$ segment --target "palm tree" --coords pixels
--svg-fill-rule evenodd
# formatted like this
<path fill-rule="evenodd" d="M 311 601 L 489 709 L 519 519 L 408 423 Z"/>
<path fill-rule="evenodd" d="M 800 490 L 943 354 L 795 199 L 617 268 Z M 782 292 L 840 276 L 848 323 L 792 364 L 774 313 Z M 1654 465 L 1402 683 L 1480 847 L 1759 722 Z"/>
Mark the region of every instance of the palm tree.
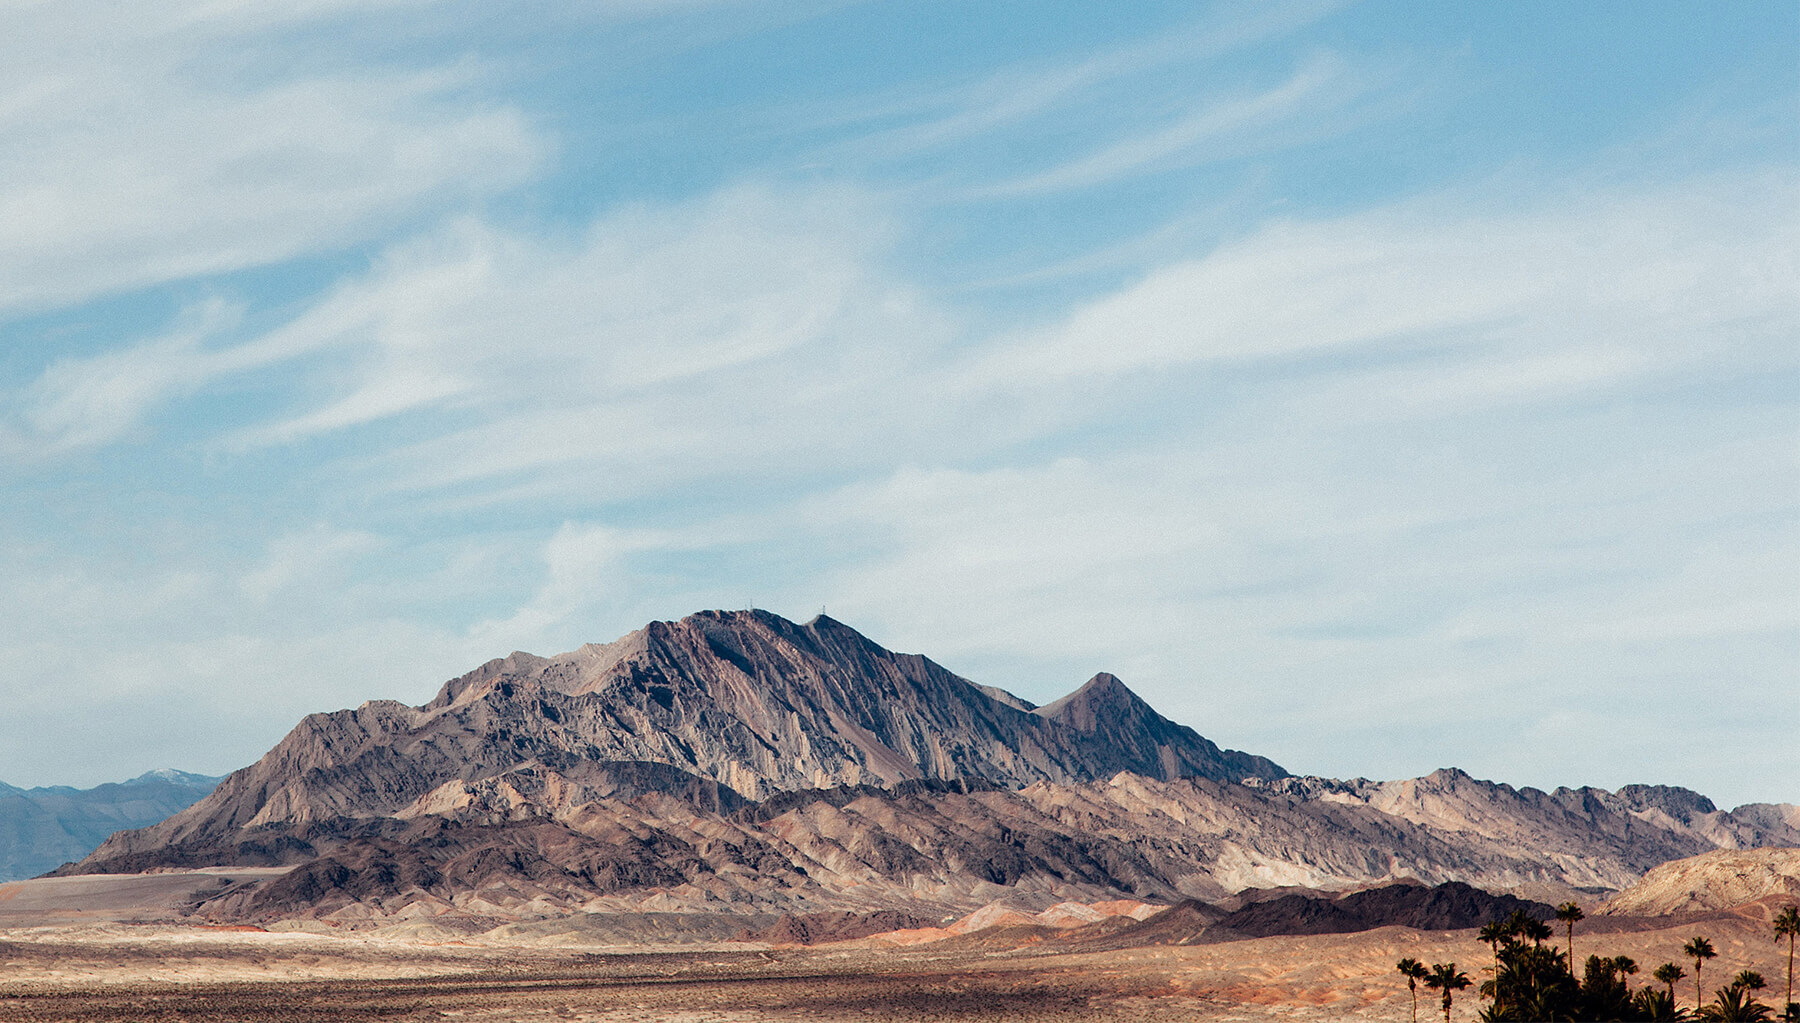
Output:
<path fill-rule="evenodd" d="M 1580 906 L 1571 900 L 1560 905 L 1556 910 L 1556 918 L 1565 923 L 1567 928 L 1569 961 L 1572 966 L 1575 961 L 1572 945 L 1572 931 L 1574 923 L 1584 918 L 1584 914 Z"/>
<path fill-rule="evenodd" d="M 1503 936 L 1510 937 L 1517 939 L 1526 936 L 1531 924 L 1537 922 L 1521 909 L 1516 909 L 1502 921 L 1503 931 Z"/>
<path fill-rule="evenodd" d="M 1499 947 L 1503 940 L 1510 941 L 1513 935 L 1506 920 L 1497 919 L 1483 926 L 1478 933 L 1479 940 L 1490 945 L 1494 959 L 1493 972 L 1496 979 L 1491 982 L 1496 1008 L 1504 1003 L 1498 983 L 1500 972 Z M 1484 996 L 1489 985 L 1483 984 Z"/>
<path fill-rule="evenodd" d="M 1749 988 L 1733 983 L 1717 990 L 1715 1001 L 1699 1007 L 1698 1017 L 1705 1020 L 1732 1021 L 1759 1021 L 1768 1019 L 1771 1011 L 1769 1006 L 1759 1001 L 1749 994 Z"/>
<path fill-rule="evenodd" d="M 1446 1023 L 1449 1023 L 1453 991 L 1467 988 L 1471 983 L 1466 974 L 1458 972 L 1453 962 L 1446 964 L 1433 964 L 1430 972 L 1425 981 L 1427 987 L 1443 991 L 1441 1005 Z"/>
<path fill-rule="evenodd" d="M 1632 997 L 1628 984 L 1628 976 L 1637 971 L 1637 964 L 1629 957 L 1603 957 L 1590 955 L 1585 963 L 1584 976 L 1579 988 L 1579 1006 L 1573 1014 L 1575 1019 L 1616 1020 L 1633 1018 Z"/>
<path fill-rule="evenodd" d="M 1708 939 L 1696 936 L 1683 946 L 1683 953 L 1695 961 L 1696 1003 L 1698 1008 L 1702 1001 L 1701 968 L 1704 961 L 1716 957 L 1716 952 Z"/>
<path fill-rule="evenodd" d="M 1685 969 L 1671 962 L 1666 962 L 1654 970 L 1652 975 L 1656 981 L 1663 983 L 1668 987 L 1668 992 L 1672 1003 L 1674 997 L 1673 990 L 1674 984 L 1686 975 Z"/>
<path fill-rule="evenodd" d="M 1509 936 L 1508 926 L 1506 920 L 1494 920 L 1483 926 L 1478 933 L 1479 940 L 1490 945 L 1497 956 L 1499 942 Z"/>
<path fill-rule="evenodd" d="M 1786 996 L 1784 1002 L 1784 1013 L 1789 1019 L 1800 1018 L 1800 1010 L 1795 1007 L 1793 996 L 1793 974 L 1795 942 L 1796 936 L 1800 936 L 1800 907 L 1789 905 L 1776 915 L 1773 922 L 1774 930 L 1774 939 L 1777 944 L 1785 937 L 1789 943 Z"/>
<path fill-rule="evenodd" d="M 1635 992 L 1630 1001 L 1630 1015 L 1625 1018 L 1647 1021 L 1660 1021 L 1685 1020 L 1690 1018 L 1684 1010 L 1677 1010 L 1672 995 L 1666 991 L 1657 991 L 1652 987 L 1647 986 Z"/>
<path fill-rule="evenodd" d="M 1396 963 L 1396 970 L 1406 978 L 1412 997 L 1412 1017 L 1413 1023 L 1417 1023 L 1417 998 L 1416 991 L 1418 981 L 1427 977 L 1428 972 L 1425 966 L 1418 960 L 1407 956 Z"/>
<path fill-rule="evenodd" d="M 1499 966 L 1495 979 L 1482 985 L 1481 994 L 1496 999 L 1483 1018 L 1499 1020 L 1512 1019 L 1534 1020 L 1565 1018 L 1582 996 L 1582 990 L 1570 973 L 1565 955 L 1555 948 L 1509 940 L 1499 951 Z"/>

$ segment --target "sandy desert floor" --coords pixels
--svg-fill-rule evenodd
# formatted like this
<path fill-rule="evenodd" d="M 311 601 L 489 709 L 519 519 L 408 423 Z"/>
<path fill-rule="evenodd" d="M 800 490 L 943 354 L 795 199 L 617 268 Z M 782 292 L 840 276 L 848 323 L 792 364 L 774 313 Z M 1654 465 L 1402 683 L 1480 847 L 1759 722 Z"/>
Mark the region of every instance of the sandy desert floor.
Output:
<path fill-rule="evenodd" d="M 1010 1020 L 1240 1020 L 1409 1019 L 1409 995 L 1391 965 L 1407 954 L 1428 962 L 1453 960 L 1476 977 L 1489 953 L 1468 931 L 1427 933 L 1392 927 L 1356 935 L 1262 939 L 1213 945 L 1088 952 L 1059 950 L 1053 941 L 1014 950 L 944 945 L 897 950 L 848 945 L 807 949 L 746 946 L 627 951 L 487 943 L 419 943 L 370 937 L 248 932 L 149 925 L 100 924 L 0 930 L 0 1019 L 11 1021 L 181 1020 L 185 1021 L 514 1020 L 655 1021 Z M 1705 925 L 1576 937 L 1578 953 L 1630 954 L 1646 969 L 1679 956 L 1678 945 L 1697 932 L 1710 936 L 1722 955 L 1708 966 L 1709 980 L 1719 981 L 1746 967 L 1759 969 L 1779 988 L 1784 962 L 1760 920 L 1715 920 Z M 1472 1019 L 1478 1002 L 1466 997 L 1456 1005 L 1455 1019 Z"/>
<path fill-rule="evenodd" d="M 458 940 L 420 940 L 366 933 L 274 933 L 172 923 L 195 894 L 255 879 L 253 872 L 220 872 L 54 879 L 0 885 L 0 1021 L 437 1021 L 749 1021 L 964 1020 L 1083 1021 L 1410 1019 L 1410 998 L 1392 963 L 1406 955 L 1429 963 L 1452 961 L 1478 981 L 1492 955 L 1471 931 L 1423 932 L 1393 927 L 1351 935 L 1273 938 L 1194 946 L 1087 951 L 1041 933 L 1020 948 L 993 931 L 927 945 L 896 948 L 870 940 L 807 949 L 737 943 L 615 947 L 476 936 Z M 1641 966 L 1640 982 L 1662 961 L 1682 962 L 1679 945 L 1698 933 L 1710 937 L 1720 954 L 1706 969 L 1708 992 L 1741 969 L 1759 969 L 1773 986 L 1765 1001 L 1778 1001 L 1785 963 L 1765 920 L 1753 914 L 1635 930 L 1630 923 L 1595 919 L 1576 929 L 1576 954 L 1631 955 Z M 1454 1019 L 1472 1020 L 1480 1002 L 1465 996 L 1455 1006 Z M 1436 1019 L 1427 991 L 1420 991 L 1421 1019 Z M 1692 1005 L 1691 980 L 1680 1000 Z"/>

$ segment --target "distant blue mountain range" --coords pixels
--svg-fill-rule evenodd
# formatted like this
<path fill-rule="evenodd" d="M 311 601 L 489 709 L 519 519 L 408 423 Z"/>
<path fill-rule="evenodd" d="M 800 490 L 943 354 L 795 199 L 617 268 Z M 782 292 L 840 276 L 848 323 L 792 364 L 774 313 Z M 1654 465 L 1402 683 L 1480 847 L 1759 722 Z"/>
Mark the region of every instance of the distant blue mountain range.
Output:
<path fill-rule="evenodd" d="M 114 831 L 143 827 L 162 820 L 203 798 L 223 779 L 162 768 L 123 782 L 104 784 L 88 789 L 57 786 L 22 789 L 0 782 L 0 882 L 36 876 L 67 862 L 82 859 Z"/>

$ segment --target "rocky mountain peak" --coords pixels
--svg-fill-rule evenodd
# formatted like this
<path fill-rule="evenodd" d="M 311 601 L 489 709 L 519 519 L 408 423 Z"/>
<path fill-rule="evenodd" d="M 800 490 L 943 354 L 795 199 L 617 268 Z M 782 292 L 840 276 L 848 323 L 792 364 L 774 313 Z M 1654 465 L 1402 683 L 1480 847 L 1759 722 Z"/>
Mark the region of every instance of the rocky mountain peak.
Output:
<path fill-rule="evenodd" d="M 435 699 L 420 708 L 374 700 L 352 711 L 311 715 L 258 763 L 230 777 L 212 796 L 148 834 L 118 840 L 121 847 L 183 841 L 282 822 L 390 818 L 451 782 L 472 783 L 516 774 L 523 784 L 554 774 L 559 802 L 581 802 L 615 790 L 625 763 L 672 769 L 671 791 L 710 791 L 715 802 L 842 786 L 891 786 L 921 779 L 976 780 L 1016 789 L 1036 782 L 1083 783 L 1127 771 L 1163 779 L 1202 777 L 1222 782 L 1281 777 L 1287 772 L 1263 758 L 1221 749 L 1190 729 L 1163 718 L 1111 675 L 1098 676 L 1071 697 L 1038 711 L 1007 694 L 977 686 L 920 655 L 893 653 L 824 614 L 800 625 L 766 611 L 704 611 L 676 621 L 656 621 L 617 640 L 550 657 L 515 652 L 446 683 Z"/>
<path fill-rule="evenodd" d="M 1235 751 L 1221 750 L 1186 726 L 1165 719 L 1115 676 L 1102 671 L 1070 695 L 1032 711 L 1033 715 L 1090 738 L 1092 742 L 1114 750 L 1129 772 L 1165 779 L 1196 776 L 1224 782 L 1239 782 L 1249 779 L 1270 780 L 1286 777 L 1288 773 L 1271 761 Z"/>
<path fill-rule="evenodd" d="M 1065 724 L 1085 733 L 1095 733 L 1106 718 L 1122 715 L 1141 717 L 1146 711 L 1154 713 L 1142 699 L 1111 673 L 1100 672 L 1074 692 L 1032 712 L 1038 716 Z"/>
<path fill-rule="evenodd" d="M 1661 785 L 1632 784 L 1622 787 L 1617 794 L 1634 811 L 1659 810 L 1680 821 L 1689 821 L 1697 817 L 1717 812 L 1717 806 L 1704 795 L 1685 788 Z"/>
<path fill-rule="evenodd" d="M 422 914 L 435 920 L 493 913 L 715 911 L 722 905 L 782 912 L 837 911 L 887 900 L 937 917 L 992 902 L 996 884 L 1033 900 L 1210 896 L 1251 888 L 1359 886 L 1396 879 L 1621 887 L 1656 863 L 1722 846 L 1800 845 L 1800 810 L 1783 804 L 1717 814 L 1684 790 L 1512 789 L 1450 769 L 1399 783 L 1291 778 L 1271 761 L 1219 747 L 1159 713 L 1107 672 L 1043 709 L 962 678 L 920 655 L 894 653 L 825 615 L 800 625 L 764 611 L 708 611 L 548 658 L 517 652 L 452 680 L 422 708 L 383 700 L 306 718 L 268 754 L 186 811 L 150 828 L 116 834 L 68 873 L 112 873 L 213 865 L 298 865 L 251 896 L 220 896 L 217 912 L 262 922 L 288 913 L 354 921 L 384 914 Z"/>

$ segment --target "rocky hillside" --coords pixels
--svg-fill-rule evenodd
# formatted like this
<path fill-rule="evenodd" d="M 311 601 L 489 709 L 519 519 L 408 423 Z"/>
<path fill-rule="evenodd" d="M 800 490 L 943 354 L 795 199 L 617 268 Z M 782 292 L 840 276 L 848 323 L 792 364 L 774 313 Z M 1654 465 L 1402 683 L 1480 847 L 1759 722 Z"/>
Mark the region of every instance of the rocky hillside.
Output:
<path fill-rule="evenodd" d="M 1622 889 L 1658 864 L 1716 849 L 1800 844 L 1800 819 L 1790 806 L 1753 806 L 1726 813 L 1690 791 L 1638 785 L 1617 791 L 1516 789 L 1449 770 L 1398 783 L 1291 777 L 1266 759 L 1223 749 L 1157 714 L 1110 674 L 1043 708 L 967 681 L 916 655 L 893 654 L 827 617 L 800 626 L 764 612 L 704 613 L 550 659 L 515 653 L 450 682 L 422 708 L 386 702 L 308 718 L 263 759 L 165 823 L 112 837 L 70 874 L 220 865 L 296 867 L 278 880 L 221 890 L 202 912 L 231 921 L 313 916 L 346 925 L 405 916 L 463 928 L 552 913 L 909 913 L 931 920 L 1006 899 L 1027 907 L 1128 897 L 1166 903 L 1283 886 L 1338 890 L 1405 880 L 1516 890 Z"/>
<path fill-rule="evenodd" d="M 1540 920 L 1551 920 L 1555 910 L 1549 905 L 1503 894 L 1496 895 L 1456 881 L 1434 886 L 1399 884 L 1353 892 L 1336 898 L 1294 894 L 1252 903 L 1221 918 L 1208 933 L 1211 940 L 1230 940 L 1243 937 L 1350 933 L 1394 925 L 1426 930 L 1452 930 L 1473 927 L 1520 912 Z"/>
<path fill-rule="evenodd" d="M 154 824 L 185 808 L 210 792 L 221 779 L 161 769 L 121 783 L 108 783 L 85 790 L 62 786 L 22 789 L 0 783 L 0 881 L 32 877 L 88 855 L 112 832 Z"/>
<path fill-rule="evenodd" d="M 1653 916 L 1727 910 L 1773 896 L 1777 901 L 1800 904 L 1800 848 L 1723 849 L 1659 865 L 1607 903 L 1602 912 L 1610 915 Z"/>
<path fill-rule="evenodd" d="M 790 913 L 902 911 L 929 918 L 973 910 L 1001 898 L 1025 907 L 1126 897 L 1164 903 L 1190 898 L 1217 900 L 1244 887 L 1341 889 L 1409 878 L 1433 884 L 1457 880 L 1497 890 L 1547 883 L 1596 889 L 1621 886 L 1662 860 L 1708 846 L 1696 829 L 1669 829 L 1609 810 L 1599 801 L 1586 828 L 1573 815 L 1533 824 L 1534 844 L 1491 838 L 1439 822 L 1414 822 L 1363 803 L 1322 799 L 1202 779 L 1158 780 L 1122 772 L 1106 782 L 1038 783 L 1014 791 L 989 783 L 914 781 L 886 790 L 867 787 L 795 792 L 728 810 L 704 799 L 646 793 L 623 799 L 565 800 L 572 786 L 534 768 L 459 788 L 455 796 L 418 803 L 391 817 L 270 824 L 239 832 L 227 843 L 176 844 L 126 858 L 91 858 L 81 869 L 114 873 L 164 866 L 296 864 L 296 870 L 259 888 L 225 892 L 203 911 L 222 921 L 317 917 L 347 926 L 403 916 L 460 928 L 557 913 Z M 1513 796 L 1496 785 L 1495 811 L 1529 817 L 1536 793 Z M 1421 779 L 1428 792 L 1486 784 L 1456 776 Z M 1709 825 L 1737 827 L 1732 815 L 1716 812 Z M 1752 837 L 1793 841 L 1791 834 Z"/>
<path fill-rule="evenodd" d="M 340 818 L 379 818 L 461 797 L 465 787 L 531 768 L 571 788 L 553 797 L 557 803 L 698 787 L 720 806 L 781 792 L 862 784 L 887 786 L 914 779 L 983 779 L 1005 786 L 1104 779 L 1122 770 L 1157 778 L 1278 779 L 1286 773 L 1266 759 L 1219 748 L 1192 730 L 1164 719 L 1110 674 L 1098 676 L 1069 697 L 1042 709 L 962 679 L 922 656 L 890 653 L 846 626 L 822 616 L 802 626 L 765 612 L 704 612 L 676 622 L 656 622 L 615 642 L 548 658 L 516 653 L 447 683 L 423 708 L 376 700 L 355 710 L 309 716 L 257 764 L 231 775 L 210 797 L 157 828 L 116 837 L 99 855 L 106 859 L 176 844 L 228 840 L 239 829 Z"/>

